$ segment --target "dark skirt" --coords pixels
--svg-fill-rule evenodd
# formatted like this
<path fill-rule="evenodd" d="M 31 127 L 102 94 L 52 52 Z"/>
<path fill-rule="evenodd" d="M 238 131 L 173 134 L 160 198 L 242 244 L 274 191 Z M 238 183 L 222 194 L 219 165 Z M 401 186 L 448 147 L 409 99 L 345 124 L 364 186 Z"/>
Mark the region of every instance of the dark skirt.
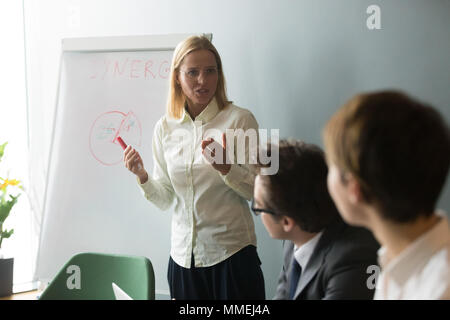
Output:
<path fill-rule="evenodd" d="M 192 257 L 192 264 L 190 269 L 178 266 L 170 256 L 168 270 L 168 279 L 171 297 L 180 300 L 212 300 L 236 300 L 259 299 L 265 299 L 264 277 L 260 266 L 261 262 L 258 256 L 255 246 L 251 245 L 245 247 L 225 260 L 213 266 L 194 268 L 194 257 Z"/>

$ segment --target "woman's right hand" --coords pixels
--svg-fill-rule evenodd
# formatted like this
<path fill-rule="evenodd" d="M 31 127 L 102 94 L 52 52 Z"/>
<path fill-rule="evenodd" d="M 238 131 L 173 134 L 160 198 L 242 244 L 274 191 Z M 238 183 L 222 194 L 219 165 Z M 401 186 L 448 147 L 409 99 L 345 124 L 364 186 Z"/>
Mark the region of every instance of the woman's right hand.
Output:
<path fill-rule="evenodd" d="M 126 149 L 124 151 L 124 159 L 125 167 L 139 178 L 141 184 L 145 183 L 148 179 L 148 174 L 144 167 L 142 159 L 137 151 L 129 145 L 128 145 Z"/>

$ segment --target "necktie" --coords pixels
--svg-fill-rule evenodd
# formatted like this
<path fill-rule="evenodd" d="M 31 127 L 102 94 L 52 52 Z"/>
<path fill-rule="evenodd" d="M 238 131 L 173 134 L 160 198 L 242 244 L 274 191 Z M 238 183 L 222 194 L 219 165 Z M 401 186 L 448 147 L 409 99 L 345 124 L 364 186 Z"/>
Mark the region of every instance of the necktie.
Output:
<path fill-rule="evenodd" d="M 294 256 L 293 259 L 290 274 L 290 292 L 289 297 L 292 301 L 294 298 L 295 293 L 298 284 L 302 269 L 301 267 L 295 258 Z"/>

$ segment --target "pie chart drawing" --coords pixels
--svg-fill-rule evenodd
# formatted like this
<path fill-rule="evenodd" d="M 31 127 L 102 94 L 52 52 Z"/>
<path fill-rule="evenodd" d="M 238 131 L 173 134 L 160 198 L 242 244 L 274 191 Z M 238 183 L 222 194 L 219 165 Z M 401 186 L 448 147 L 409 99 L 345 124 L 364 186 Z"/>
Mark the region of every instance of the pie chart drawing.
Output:
<path fill-rule="evenodd" d="M 119 111 L 108 111 L 98 116 L 92 125 L 89 136 L 89 146 L 92 156 L 100 163 L 107 166 L 117 165 L 123 161 L 123 150 L 116 138 L 120 136 L 126 144 L 135 147 L 141 146 L 142 133 L 142 129 L 140 121 L 132 111 L 126 113 Z"/>

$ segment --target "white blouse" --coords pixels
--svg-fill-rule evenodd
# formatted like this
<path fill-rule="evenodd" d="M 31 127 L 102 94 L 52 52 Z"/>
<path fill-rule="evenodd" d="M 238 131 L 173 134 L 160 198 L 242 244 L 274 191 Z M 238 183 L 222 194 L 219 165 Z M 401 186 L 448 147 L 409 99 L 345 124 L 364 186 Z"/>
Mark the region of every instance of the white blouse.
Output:
<path fill-rule="evenodd" d="M 230 104 L 220 111 L 214 98 L 209 105 L 193 121 L 188 112 L 184 111 L 183 116 L 179 119 L 174 119 L 165 115 L 157 123 L 154 130 L 153 145 L 154 167 L 153 174 L 145 184 L 139 184 L 145 197 L 162 210 L 168 210 L 175 201 L 171 231 L 171 257 L 179 265 L 186 268 L 191 268 L 191 254 L 194 253 L 195 267 L 205 267 L 214 265 L 226 259 L 247 245 L 257 245 L 253 219 L 247 201 L 252 198 L 256 167 L 248 162 L 239 165 L 236 159 L 227 175 L 223 175 L 209 164 L 202 154 L 201 141 L 211 137 L 222 145 L 222 133 L 227 129 L 241 128 L 245 131 L 251 128 L 257 131 L 258 127 L 257 121 L 250 111 Z M 245 151 L 248 156 L 249 146 L 246 142 Z M 233 143 L 235 155 L 237 150 L 237 143 Z"/>
<path fill-rule="evenodd" d="M 448 219 L 443 212 L 440 212 L 441 220 L 437 225 L 417 239 L 397 256 L 391 259 L 387 254 L 387 250 L 384 247 L 379 250 L 379 261 L 382 271 L 378 278 L 374 300 L 421 300 L 450 299 L 450 229 Z"/>

